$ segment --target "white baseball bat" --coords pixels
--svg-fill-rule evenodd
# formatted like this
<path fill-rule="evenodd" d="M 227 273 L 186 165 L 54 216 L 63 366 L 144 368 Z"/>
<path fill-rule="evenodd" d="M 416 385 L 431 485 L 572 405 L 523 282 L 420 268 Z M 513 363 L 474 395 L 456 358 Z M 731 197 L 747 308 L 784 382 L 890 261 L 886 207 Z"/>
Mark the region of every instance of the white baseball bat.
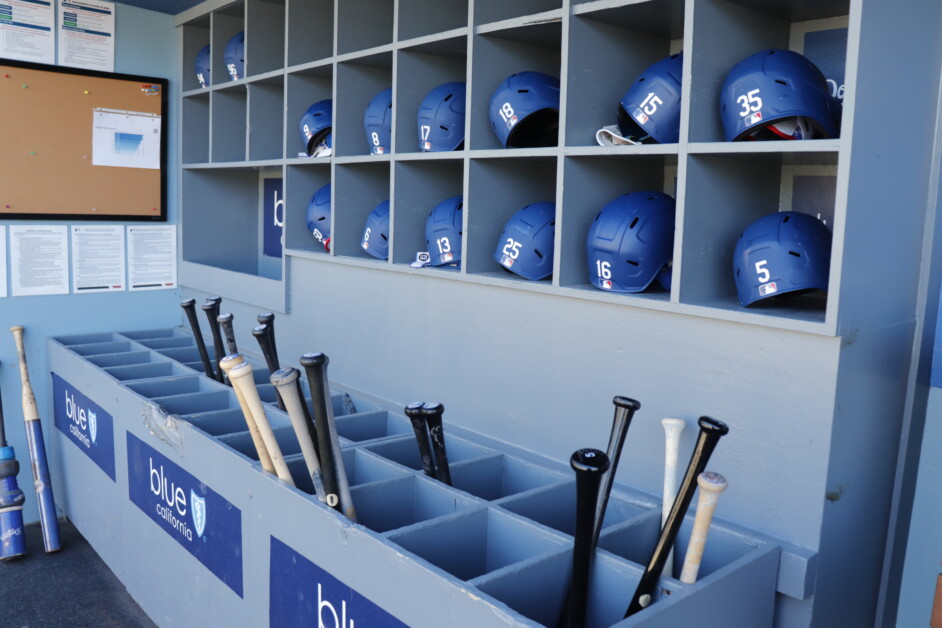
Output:
<path fill-rule="evenodd" d="M 686 423 L 682 419 L 674 418 L 663 418 L 662 423 L 665 433 L 665 467 L 663 487 L 661 527 L 663 527 L 675 500 L 677 487 L 678 453 L 681 433 Z M 673 577 L 673 551 L 670 551 L 665 564 L 664 575 Z"/>

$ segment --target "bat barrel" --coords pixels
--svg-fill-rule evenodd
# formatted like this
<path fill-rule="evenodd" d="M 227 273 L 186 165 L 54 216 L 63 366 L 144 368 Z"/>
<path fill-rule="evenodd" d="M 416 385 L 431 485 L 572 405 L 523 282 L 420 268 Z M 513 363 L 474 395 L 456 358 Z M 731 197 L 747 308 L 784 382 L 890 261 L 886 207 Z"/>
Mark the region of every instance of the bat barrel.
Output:
<path fill-rule="evenodd" d="M 705 547 L 710 525 L 720 496 L 728 487 L 725 477 L 718 473 L 707 471 L 699 475 L 697 481 L 700 488 L 700 494 L 694 524 L 680 578 L 681 583 L 692 584 L 696 582 Z"/>
<path fill-rule="evenodd" d="M 433 478 L 437 476 L 429 438 L 428 427 L 425 421 L 423 410 L 424 402 L 419 401 L 411 403 L 404 408 L 404 412 L 411 422 L 415 435 L 420 455 L 422 460 L 423 470 L 426 475 Z"/>
<path fill-rule="evenodd" d="M 452 485 L 443 429 L 442 417 L 445 407 L 440 403 L 426 403 L 423 407 L 423 412 L 435 456 L 436 479 L 448 485 Z"/>
<path fill-rule="evenodd" d="M 312 415 L 316 424 L 322 474 L 328 505 L 338 510 L 341 508 L 336 467 L 336 463 L 331 442 L 331 430 L 332 418 L 330 413 L 332 409 L 326 384 L 325 369 L 329 361 L 326 355 L 319 353 L 304 353 L 300 359 L 300 364 L 304 367 L 311 393 Z"/>
<path fill-rule="evenodd" d="M 595 511 L 601 479 L 611 465 L 605 452 L 593 449 L 579 449 L 571 456 L 570 465 L 576 475 L 576 525 L 574 537 L 572 576 L 569 589 L 568 620 L 565 624 L 570 628 L 582 628 L 585 623 L 589 581 L 594 552 L 593 536 L 595 527 Z"/>
<path fill-rule="evenodd" d="M 601 484 L 595 509 L 594 526 L 592 538 L 593 544 L 597 542 L 604 520 L 611 489 L 619 462 L 622 449 L 634 414 L 641 406 L 639 402 L 631 398 L 620 396 L 614 396 L 613 401 L 615 408 L 612 427 L 606 455 L 610 464 L 601 479 Z"/>
<path fill-rule="evenodd" d="M 205 342 L 198 321 L 195 308 L 195 299 L 190 298 L 181 302 L 181 306 L 184 311 L 189 323 L 203 366 L 205 374 L 209 377 L 221 382 L 221 377 L 213 367 L 205 347 Z"/>
<path fill-rule="evenodd" d="M 207 299 L 202 308 L 207 317 L 213 340 L 215 359 L 217 366 L 226 354 L 218 319 L 219 315 L 219 304 L 221 298 L 215 298 Z M 222 381 L 226 382 L 226 377 L 217 370 L 216 372 L 222 376 Z"/>
<path fill-rule="evenodd" d="M 222 331 L 229 354 L 234 354 L 238 353 L 237 345 L 235 340 L 233 324 L 234 317 L 232 313 L 229 312 L 218 315 L 217 321 Z"/>
<path fill-rule="evenodd" d="M 252 334 L 257 339 L 268 369 L 270 375 L 281 368 L 280 367 L 275 351 L 272 336 L 266 323 L 261 323 L 253 328 Z M 279 409 L 284 410 L 286 409 L 280 394 L 276 389 L 276 401 Z"/>
<path fill-rule="evenodd" d="M 270 338 L 275 364 L 279 363 L 276 343 L 275 342 L 275 333 L 274 322 L 275 316 L 273 312 L 266 312 L 258 314 L 257 318 L 257 323 L 267 325 L 267 332 Z"/>
<path fill-rule="evenodd" d="M 290 367 L 273 372 L 270 377 L 270 381 L 275 388 L 280 391 L 283 399 L 310 476 L 312 480 L 318 499 L 325 503 L 327 499 L 323 484 L 321 467 L 318 454 L 314 446 L 316 436 L 312 434 L 308 425 L 309 419 L 305 421 L 305 404 L 298 392 L 299 372 L 296 368 Z"/>

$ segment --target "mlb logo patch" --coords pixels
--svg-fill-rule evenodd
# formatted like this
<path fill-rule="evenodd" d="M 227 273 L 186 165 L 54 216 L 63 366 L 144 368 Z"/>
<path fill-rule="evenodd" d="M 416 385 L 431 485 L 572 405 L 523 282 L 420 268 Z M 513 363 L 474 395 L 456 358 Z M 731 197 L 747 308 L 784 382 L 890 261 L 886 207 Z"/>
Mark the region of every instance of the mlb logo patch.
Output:
<path fill-rule="evenodd" d="M 746 127 L 752 126 L 762 121 L 762 112 L 756 112 L 746 118 Z"/>
<path fill-rule="evenodd" d="M 513 266 L 514 260 L 508 256 L 504 255 L 502 258 L 500 263 L 505 266 L 505 267 L 510 268 Z"/>
<path fill-rule="evenodd" d="M 454 258 L 454 257 L 453 253 L 448 252 L 450 253 L 445 253 L 440 256 L 441 261 L 442 263 L 446 263 L 451 262 Z"/>
<path fill-rule="evenodd" d="M 611 280 L 604 280 L 604 279 L 600 281 L 600 288 L 608 290 L 611 290 L 612 286 L 612 284 Z"/>
<path fill-rule="evenodd" d="M 775 282 L 771 282 L 759 285 L 758 290 L 760 296 L 766 296 L 777 292 L 777 286 Z"/>
<path fill-rule="evenodd" d="M 508 129 L 512 128 L 518 121 L 518 119 L 516 115 L 514 115 L 507 120 L 506 125 Z"/>
<path fill-rule="evenodd" d="M 422 145 L 423 150 L 428 151 L 432 150 L 431 149 L 431 143 L 428 141 L 424 141 L 423 140 Z"/>
<path fill-rule="evenodd" d="M 361 245 L 363 249 L 368 249 L 369 247 L 369 242 L 367 241 L 363 241 Z"/>
<path fill-rule="evenodd" d="M 385 149 L 381 146 L 375 146 L 373 150 L 373 154 L 383 154 Z"/>
<path fill-rule="evenodd" d="M 648 122 L 649 118 L 640 108 L 636 108 L 632 115 L 636 121 L 640 124 L 644 124 Z"/>

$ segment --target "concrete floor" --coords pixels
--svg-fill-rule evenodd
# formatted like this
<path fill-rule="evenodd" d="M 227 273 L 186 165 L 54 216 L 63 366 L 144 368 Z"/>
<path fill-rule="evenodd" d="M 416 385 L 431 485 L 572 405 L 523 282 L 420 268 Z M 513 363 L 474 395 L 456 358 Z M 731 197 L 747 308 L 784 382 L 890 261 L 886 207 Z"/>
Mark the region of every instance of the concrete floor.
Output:
<path fill-rule="evenodd" d="M 130 596 L 122 584 L 68 520 L 60 519 L 61 551 L 49 554 L 44 553 L 40 527 L 38 523 L 26 526 L 28 556 L 0 563 L 0 626 L 6 628 L 107 627 L 151 627 L 155 626 Z"/>

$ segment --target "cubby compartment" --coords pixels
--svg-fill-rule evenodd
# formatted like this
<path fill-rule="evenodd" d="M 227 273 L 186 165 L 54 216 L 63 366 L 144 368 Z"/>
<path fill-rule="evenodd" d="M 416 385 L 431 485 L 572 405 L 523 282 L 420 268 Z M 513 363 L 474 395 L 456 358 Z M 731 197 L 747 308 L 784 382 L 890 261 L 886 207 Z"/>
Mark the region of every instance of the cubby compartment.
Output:
<path fill-rule="evenodd" d="M 368 450 L 382 457 L 414 470 L 422 470 L 422 462 L 414 435 L 365 446 Z M 470 460 L 493 455 L 494 451 L 472 443 L 463 439 L 446 436 L 446 452 L 450 465 L 466 460 Z"/>
<path fill-rule="evenodd" d="M 779 317 L 818 323 L 824 323 L 828 300 L 820 290 L 809 294 L 785 294 L 760 301 L 746 308 L 738 304 L 733 265 L 733 255 L 738 237 L 746 227 L 761 217 L 781 211 L 795 210 L 822 219 L 833 233 L 837 162 L 837 151 L 807 152 L 806 148 L 825 147 L 824 142 L 791 142 L 786 147 L 806 149 L 797 152 L 711 153 L 690 154 L 687 159 L 686 188 L 683 215 L 683 257 L 681 261 L 680 300 L 684 303 L 723 309 L 758 317 Z M 768 144 L 755 142 L 756 149 L 764 149 Z M 832 259 L 831 272 L 833 277 L 835 265 Z"/>
<path fill-rule="evenodd" d="M 333 213 L 332 252 L 337 255 L 357 258 L 379 262 L 383 261 L 367 253 L 361 246 L 368 216 L 381 203 L 390 199 L 390 164 L 386 161 L 375 163 L 338 164 L 334 168 L 334 181 L 332 185 L 334 213 Z M 371 238 L 374 243 L 382 240 L 392 253 L 392 234 L 390 229 L 388 233 L 371 233 Z M 390 225 L 394 224 L 394 209 L 391 208 Z"/>
<path fill-rule="evenodd" d="M 253 161 L 282 158 L 284 149 L 283 135 L 284 121 L 284 78 L 279 75 L 252 82 L 248 86 L 248 141 L 249 159 Z"/>
<path fill-rule="evenodd" d="M 339 435 L 352 442 L 360 442 L 411 433 L 411 426 L 406 420 L 391 414 L 385 410 L 375 410 L 340 417 L 336 417 L 336 428 Z"/>
<path fill-rule="evenodd" d="M 303 116 L 314 103 L 333 98 L 333 70 L 331 64 L 325 63 L 308 67 L 288 74 L 286 78 L 287 84 L 284 108 L 286 117 L 285 121 L 286 137 L 286 156 L 304 159 L 314 159 L 328 163 L 324 157 L 316 158 L 309 157 L 306 152 L 307 142 L 303 134 L 301 122 Z M 333 143 L 336 148 L 336 132 L 334 132 Z M 335 128 L 337 119 L 332 119 Z"/>
<path fill-rule="evenodd" d="M 376 532 L 381 533 L 473 508 L 479 505 L 478 501 L 455 492 L 439 483 L 432 482 L 416 475 L 410 475 L 398 478 L 351 487 L 351 492 L 359 523 Z"/>
<path fill-rule="evenodd" d="M 119 341 L 101 342 L 94 342 L 82 344 L 74 344 L 70 346 L 70 350 L 82 356 L 92 356 L 128 352 L 132 350 L 132 346 L 130 342 L 117 340 Z"/>
<path fill-rule="evenodd" d="M 398 38 L 400 42 L 414 38 L 460 29 L 466 27 L 468 22 L 468 0 L 401 0 L 398 4 Z"/>
<path fill-rule="evenodd" d="M 284 68 L 285 59 L 285 0 L 246 0 L 246 72 L 249 77 Z"/>
<path fill-rule="evenodd" d="M 568 288 L 588 291 L 595 295 L 607 294 L 616 298 L 670 301 L 670 292 L 654 280 L 643 293 L 615 294 L 596 288 L 591 280 L 598 275 L 597 269 L 589 266 L 586 244 L 589 230 L 600 210 L 610 202 L 625 194 L 644 191 L 660 192 L 676 198 L 677 154 L 638 155 L 611 154 L 602 156 L 581 156 L 564 158 L 563 205 L 565 209 L 556 227 L 560 245 L 559 258 L 559 285 Z"/>
<path fill-rule="evenodd" d="M 230 400 L 230 390 L 216 390 L 209 392 L 205 391 L 152 397 L 151 400 L 169 414 L 175 414 L 179 415 L 192 413 L 226 409 L 235 403 L 234 395 Z"/>
<path fill-rule="evenodd" d="M 458 516 L 427 524 L 389 533 L 388 538 L 419 557 L 462 580 L 472 580 L 484 575 L 527 560 L 539 555 L 561 549 L 566 543 L 565 539 L 556 533 L 492 508 L 480 508 Z"/>
<path fill-rule="evenodd" d="M 474 4 L 474 24 L 478 25 L 516 18 L 526 18 L 520 22 L 527 22 L 526 15 L 531 20 L 536 21 L 547 19 L 544 13 L 558 11 L 562 6 L 562 0 L 516 0 L 512 3 L 501 0 L 476 0 Z"/>
<path fill-rule="evenodd" d="M 211 157 L 213 162 L 237 162 L 246 161 L 247 110 L 247 93 L 245 84 L 241 83 L 220 89 L 215 91 L 211 100 L 212 105 L 211 126 Z"/>
<path fill-rule="evenodd" d="M 102 343 L 115 342 L 123 340 L 122 336 L 114 333 L 98 333 L 80 334 L 56 337 L 57 341 L 66 346 L 71 347 L 78 345 L 86 345 L 98 343 Z"/>
<path fill-rule="evenodd" d="M 720 110 L 722 86 L 730 70 L 737 64 L 756 52 L 771 48 L 788 49 L 802 53 L 807 42 L 806 34 L 824 29 L 845 28 L 851 0 L 831 0 L 813 3 L 797 2 L 768 3 L 760 0 L 713 0 L 693 4 L 693 26 L 694 33 L 709 33 L 710 37 L 697 37 L 695 54 L 689 56 L 691 83 L 689 106 L 689 142 L 725 142 Z M 817 52 L 809 50 L 809 58 L 817 63 L 827 60 L 822 70 L 832 82 L 832 95 L 843 97 L 844 63 L 836 60 L 846 58 L 846 35 L 841 50 L 832 49 L 836 42 L 828 42 L 821 47 L 817 41 L 811 46 L 818 48 Z M 753 101 L 750 105 L 755 112 L 757 103 Z"/>
<path fill-rule="evenodd" d="M 199 82 L 195 68 L 196 60 L 201 50 L 210 43 L 210 15 L 204 15 L 189 22 L 181 28 L 182 36 L 182 56 L 183 68 L 181 86 L 181 92 L 203 89 Z M 212 65 L 210 65 L 210 77 L 204 77 L 209 87 L 212 83 Z"/>
<path fill-rule="evenodd" d="M 400 467 L 389 462 L 360 448 L 348 448 L 341 451 L 348 482 L 351 487 L 371 483 L 384 481 L 405 476 L 408 472 Z"/>
<path fill-rule="evenodd" d="M 189 422 L 193 425 L 211 436 L 219 436 L 236 432 L 244 432 L 247 428 L 242 408 L 228 408 L 226 409 L 204 411 L 181 415 L 181 418 Z"/>
<path fill-rule="evenodd" d="M 471 160 L 469 174 L 469 197 L 466 201 L 466 247 L 462 254 L 466 272 L 503 279 L 527 281 L 516 274 L 506 270 L 493 257 L 498 248 L 505 225 L 519 210 L 530 204 L 556 201 L 556 181 L 557 161 L 555 157 L 510 158 L 484 158 Z M 541 281 L 549 284 L 552 278 Z"/>
<path fill-rule="evenodd" d="M 434 148 L 435 133 L 441 133 L 438 127 L 420 130 L 417 119 L 419 109 L 428 94 L 441 85 L 454 82 L 467 83 L 467 37 L 463 35 L 414 46 L 399 51 L 397 59 L 397 83 L 395 95 L 396 127 L 395 140 L 397 153 L 418 153 L 422 141 L 432 139 Z M 465 137 L 466 119 L 455 128 L 443 126 L 446 135 L 449 130 L 461 137 Z M 462 150 L 467 144 L 462 140 L 457 148 Z M 447 152 L 437 152 L 440 157 L 447 156 Z M 441 121 L 449 124 L 453 120 L 449 118 Z M 439 110 L 445 110 L 449 106 L 443 104 Z"/>
<path fill-rule="evenodd" d="M 183 115 L 181 123 L 183 127 L 182 138 L 182 153 L 181 157 L 184 164 L 205 163 L 209 161 L 210 114 L 210 95 L 208 91 L 186 95 L 182 100 Z"/>
<path fill-rule="evenodd" d="M 189 374 L 189 370 L 183 368 L 179 365 L 170 361 L 163 362 L 155 362 L 143 364 L 109 367 L 102 370 L 110 375 L 119 381 L 128 381 Z"/>
<path fill-rule="evenodd" d="M 322 254 L 327 254 L 327 250 L 322 242 L 317 239 L 307 224 L 307 211 L 315 192 L 331 182 L 331 172 L 330 163 L 325 160 L 312 160 L 308 163 L 288 165 L 286 169 L 285 210 L 285 247 L 291 250 Z M 328 237 L 332 232 L 332 216 L 323 221 L 326 225 L 318 226 L 320 232 Z"/>
<path fill-rule="evenodd" d="M 272 258 L 264 254 L 263 239 L 264 233 L 262 199 L 265 178 L 273 176 L 277 178 L 282 170 L 278 168 L 234 168 L 188 169 L 183 172 L 183 215 L 182 256 L 183 260 L 231 271 L 277 280 L 282 277 L 282 262 L 280 258 Z"/>
<path fill-rule="evenodd" d="M 189 335 L 181 332 L 180 328 L 165 328 L 161 329 L 149 330 L 130 331 L 122 332 L 121 335 L 127 338 L 138 341 L 162 338 L 168 338 L 178 336 L 189 337 Z"/>
<path fill-rule="evenodd" d="M 617 125 L 619 102 L 643 71 L 656 62 L 681 50 L 683 42 L 684 0 L 653 0 L 633 3 L 590 2 L 574 6 L 569 35 L 565 145 L 570 146 L 596 146 L 596 131 L 604 126 Z"/>
<path fill-rule="evenodd" d="M 337 64 L 337 88 L 336 101 L 343 105 L 335 108 L 333 122 L 334 126 L 334 154 L 339 156 L 370 155 L 372 145 L 365 131 L 364 118 L 367 107 L 374 97 L 382 91 L 392 87 L 393 52 L 383 52 L 349 60 Z"/>
<path fill-rule="evenodd" d="M 504 509 L 542 524 L 569 535 L 573 535 L 575 530 L 576 486 L 574 480 L 559 482 L 505 498 L 496 502 Z M 609 499 L 602 529 L 639 517 L 647 517 L 651 511 L 637 504 L 624 500 L 612 495 Z"/>
<path fill-rule="evenodd" d="M 466 143 L 468 147 L 475 150 L 504 148 L 494 130 L 490 116 L 489 105 L 492 95 L 510 75 L 527 71 L 535 71 L 560 79 L 562 26 L 559 18 L 549 21 L 537 21 L 531 24 L 508 28 L 499 25 L 491 30 L 479 29 L 473 44 L 472 76 L 469 82 L 470 99 L 467 115 L 470 119 L 470 142 Z M 516 3 L 499 2 L 501 6 L 516 7 Z"/>
<path fill-rule="evenodd" d="M 487 458 L 451 465 L 452 486 L 458 489 L 489 501 L 496 500 L 528 491 L 562 480 L 564 476 L 551 470 L 533 465 L 503 454 L 499 454 Z"/>
<path fill-rule="evenodd" d="M 463 248 L 462 235 L 454 242 L 450 241 L 427 243 L 425 236 L 426 224 L 433 209 L 446 199 L 463 195 L 464 165 L 463 159 L 446 159 L 401 161 L 394 165 L 396 198 L 394 228 L 396 243 L 393 262 L 399 264 L 410 264 L 415 261 L 417 252 L 426 252 L 431 247 L 437 253 L 458 253 L 455 257 L 457 261 L 447 265 L 428 267 L 430 271 L 436 270 L 456 272 L 460 269 Z"/>
<path fill-rule="evenodd" d="M 334 0 L 288 0 L 287 18 L 287 63 L 289 67 L 329 58 L 334 54 Z"/>
<path fill-rule="evenodd" d="M 171 337 L 152 339 L 148 339 L 137 341 L 140 345 L 156 350 L 170 348 L 180 348 L 194 346 L 195 342 L 192 336 L 179 336 L 175 337 Z"/>
<path fill-rule="evenodd" d="M 198 348 L 195 344 L 195 342 L 191 342 L 189 346 L 164 348 L 157 349 L 158 353 L 166 357 L 181 363 L 198 362 L 201 366 L 201 357 Z M 214 351 L 212 343 L 207 344 L 207 354 L 211 360 L 214 358 Z"/>
<path fill-rule="evenodd" d="M 208 391 L 219 391 L 219 384 L 202 377 L 191 375 L 191 376 L 156 379 L 138 382 L 126 383 L 127 388 L 146 398 L 154 398 Z"/>
<path fill-rule="evenodd" d="M 211 41 L 212 63 L 212 68 L 211 72 L 214 86 L 224 85 L 233 81 L 226 66 L 225 51 L 227 45 L 235 34 L 246 31 L 245 16 L 245 0 L 240 0 L 225 6 L 211 14 L 211 27 L 212 37 Z"/>
<path fill-rule="evenodd" d="M 337 5 L 337 54 L 341 55 L 365 50 L 390 44 L 393 40 L 394 32 L 394 0 L 345 0 Z"/>
<path fill-rule="evenodd" d="M 273 432 L 284 457 L 301 455 L 300 445 L 293 428 L 289 423 L 289 419 L 284 413 L 276 411 L 266 411 L 266 415 L 271 423 Z M 249 431 L 243 431 L 220 435 L 216 438 L 222 443 L 253 460 L 258 461 L 258 455 Z"/>
<path fill-rule="evenodd" d="M 144 364 L 158 361 L 150 351 L 128 351 L 130 352 L 112 354 L 98 355 L 87 357 L 84 359 L 97 366 L 103 368 L 119 366 Z"/>

